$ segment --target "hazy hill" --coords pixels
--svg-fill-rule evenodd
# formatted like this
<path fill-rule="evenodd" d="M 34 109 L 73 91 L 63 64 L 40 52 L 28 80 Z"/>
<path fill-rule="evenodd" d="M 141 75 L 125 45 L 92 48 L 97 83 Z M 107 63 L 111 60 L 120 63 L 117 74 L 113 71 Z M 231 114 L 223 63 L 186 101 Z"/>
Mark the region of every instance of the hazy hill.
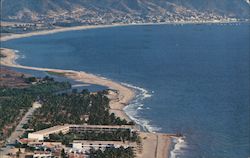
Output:
<path fill-rule="evenodd" d="M 174 16 L 176 15 L 182 18 L 198 13 L 198 14 L 207 13 L 222 16 L 249 19 L 250 9 L 249 0 L 1 0 L 2 4 L 2 19 L 7 20 L 12 19 L 21 21 L 25 20 L 27 21 L 41 19 L 39 18 L 51 17 L 66 14 L 76 14 L 72 17 L 84 17 L 108 13 L 114 15 L 126 15 L 131 16 L 138 15 L 142 17 L 144 16 L 153 15 Z"/>

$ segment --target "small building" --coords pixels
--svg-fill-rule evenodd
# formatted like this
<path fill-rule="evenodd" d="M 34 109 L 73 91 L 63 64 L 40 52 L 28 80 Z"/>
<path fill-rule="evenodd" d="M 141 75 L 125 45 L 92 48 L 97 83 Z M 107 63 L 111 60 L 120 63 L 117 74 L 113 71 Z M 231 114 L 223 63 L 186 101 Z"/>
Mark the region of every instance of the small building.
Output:
<path fill-rule="evenodd" d="M 28 146 L 35 147 L 40 147 L 51 148 L 56 149 L 57 148 L 61 148 L 59 149 L 66 147 L 60 142 L 30 142 L 29 141 Z"/>
<path fill-rule="evenodd" d="M 21 144 L 22 145 L 27 145 L 27 144 L 37 141 L 35 139 L 21 138 L 22 139 L 17 139 L 16 142 Z"/>
<path fill-rule="evenodd" d="M 36 140 L 40 141 L 44 140 L 44 135 L 39 133 L 29 133 L 28 136 L 29 139 L 38 139 Z"/>
<path fill-rule="evenodd" d="M 69 125 L 65 125 L 63 126 L 56 126 L 42 130 L 36 132 L 30 133 L 28 134 L 28 138 L 31 139 L 37 139 L 38 141 L 42 141 L 46 138 L 48 138 L 50 134 L 56 134 L 61 133 L 65 134 L 69 132 Z"/>
<path fill-rule="evenodd" d="M 34 158 L 52 158 L 53 156 L 51 152 L 43 151 L 35 151 L 33 157 Z"/>
<path fill-rule="evenodd" d="M 72 148 L 74 151 L 86 153 L 88 151 L 92 148 L 98 150 L 98 149 L 103 150 L 105 150 L 105 148 L 118 148 L 122 146 L 125 148 L 132 147 L 136 145 L 135 143 L 126 142 L 118 141 L 95 141 L 79 140 L 74 140 L 72 144 Z"/>
<path fill-rule="evenodd" d="M 32 107 L 36 109 L 39 108 L 43 107 L 41 106 L 43 105 L 38 102 L 36 102 L 32 104 L 34 105 Z"/>

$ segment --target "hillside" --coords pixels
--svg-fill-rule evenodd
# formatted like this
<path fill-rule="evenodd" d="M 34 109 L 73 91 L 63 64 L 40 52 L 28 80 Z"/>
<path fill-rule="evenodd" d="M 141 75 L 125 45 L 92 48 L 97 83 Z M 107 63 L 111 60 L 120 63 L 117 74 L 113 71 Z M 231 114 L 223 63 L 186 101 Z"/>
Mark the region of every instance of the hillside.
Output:
<path fill-rule="evenodd" d="M 199 20 L 208 20 L 215 19 L 219 20 L 225 18 L 249 19 L 250 9 L 249 0 L 118 0 L 65 0 L 1 0 L 2 4 L 2 20 L 9 21 L 21 21 L 32 22 L 41 20 L 50 22 L 67 21 L 82 22 L 83 19 L 93 20 L 98 23 L 102 22 L 106 23 L 119 22 L 126 19 L 125 23 L 138 21 L 142 22 L 151 19 L 151 21 L 178 21 L 183 20 L 187 21 L 192 19 Z"/>

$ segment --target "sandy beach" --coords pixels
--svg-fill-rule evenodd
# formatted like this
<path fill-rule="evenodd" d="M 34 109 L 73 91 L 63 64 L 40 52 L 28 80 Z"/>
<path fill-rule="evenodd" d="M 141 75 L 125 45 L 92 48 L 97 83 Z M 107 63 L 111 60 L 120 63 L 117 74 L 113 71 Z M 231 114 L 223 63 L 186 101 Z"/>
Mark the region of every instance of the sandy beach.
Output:
<path fill-rule="evenodd" d="M 171 140 L 172 142 L 170 135 L 166 134 L 159 133 L 155 134 L 155 133 L 142 132 L 141 131 L 140 136 L 142 139 L 143 152 L 139 155 L 139 157 L 144 158 L 166 158 L 169 153 L 168 153 L 171 146 Z"/>
<path fill-rule="evenodd" d="M 110 91 L 108 96 L 110 99 L 110 112 L 115 114 L 116 116 L 131 122 L 131 120 L 129 117 L 124 111 L 124 107 L 130 103 L 135 97 L 135 93 L 132 89 L 121 84 L 105 78 L 81 71 L 67 70 L 46 68 L 34 67 L 27 66 L 21 65 L 15 62 L 18 57 L 14 51 L 10 49 L 5 48 L 1 48 L 1 54 L 7 57 L 0 59 L 0 64 L 5 66 L 26 69 L 31 70 L 44 71 L 48 71 L 56 73 L 61 73 L 65 76 L 74 80 L 79 81 L 84 83 L 82 84 L 94 84 L 104 86 L 116 91 Z M 137 152 L 137 157 L 142 158 L 164 158 L 169 157 L 169 150 L 171 142 L 171 135 L 162 134 L 156 133 L 150 133 L 140 132 L 142 137 L 142 144 L 143 146 L 142 151 L 138 154 Z M 31 36 L 52 34 L 55 33 L 68 31 L 89 29 L 98 28 L 104 28 L 118 26 L 127 26 L 122 24 L 121 25 L 87 26 L 83 26 L 67 28 L 61 28 L 53 30 L 42 31 L 23 34 L 14 34 L 7 36 L 1 37 L 0 41 L 6 41 L 19 38 L 31 37 Z M 148 23 L 144 25 L 149 25 Z"/>
<path fill-rule="evenodd" d="M 7 56 L 0 60 L 1 65 L 5 65 L 5 66 L 25 69 L 41 71 L 48 71 L 58 73 L 63 73 L 66 77 L 89 84 L 95 84 L 105 86 L 117 91 L 110 91 L 108 97 L 111 99 L 110 104 L 110 112 L 114 113 L 117 116 L 128 121 L 132 121 L 131 120 L 128 115 L 124 112 L 123 108 L 134 98 L 135 94 L 133 90 L 118 83 L 105 78 L 100 77 L 92 74 L 80 71 L 68 70 L 55 69 L 24 66 L 16 63 L 15 61 L 18 57 L 14 51 L 10 49 L 1 48 L 1 55 Z M 155 133 L 143 132 L 139 132 L 142 139 L 142 145 L 143 147 L 141 152 L 136 154 L 138 158 L 165 158 L 169 156 L 168 152 L 170 147 L 171 141 L 171 136 L 166 134 Z"/>
<path fill-rule="evenodd" d="M 13 34 L 5 36 L 1 36 L 0 39 L 0 41 L 6 41 L 14 39 L 29 37 L 39 35 L 45 35 L 52 34 L 56 33 L 69 31 L 84 30 L 98 28 L 105 28 L 119 26 L 128 26 L 124 24 L 117 24 L 115 25 L 97 25 L 81 26 L 72 27 L 62 28 L 57 28 L 52 30 L 48 30 L 33 32 L 22 34 Z"/>
<path fill-rule="evenodd" d="M 21 34 L 12 34 L 0 37 L 0 41 L 6 41 L 14 39 L 29 37 L 33 36 L 44 35 L 52 34 L 57 33 L 70 31 L 85 30 L 91 29 L 106 28 L 116 27 L 125 26 L 134 26 L 151 25 L 159 25 L 170 24 L 174 24 L 172 23 L 137 23 L 139 24 L 135 23 L 137 24 L 121 24 L 103 25 L 87 25 L 83 26 L 65 27 L 60 27 L 50 30 L 37 31 Z M 178 24 L 177 22 L 176 24 Z M 180 22 L 179 24 L 181 24 Z"/>
<path fill-rule="evenodd" d="M 2 49 L 0 53 L 7 57 L 1 59 L 1 65 L 6 65 L 4 66 L 19 68 L 32 70 L 43 71 L 48 71 L 58 73 L 63 73 L 66 77 L 82 82 L 89 84 L 94 84 L 98 85 L 105 86 L 111 89 L 117 90 L 117 93 L 111 93 L 109 94 L 109 98 L 116 98 L 111 100 L 110 104 L 111 112 L 115 113 L 115 115 L 123 119 L 126 119 L 127 121 L 131 121 L 130 119 L 123 110 L 123 109 L 134 97 L 134 92 L 133 90 L 122 85 L 118 83 L 112 81 L 108 79 L 104 78 L 91 74 L 81 71 L 65 70 L 57 69 L 43 68 L 24 66 L 16 63 L 15 61 L 18 57 L 13 50 L 9 49 Z"/>
<path fill-rule="evenodd" d="M 89 29 L 106 28 L 124 26 L 134 26 L 153 25 L 164 25 L 168 24 L 172 25 L 185 24 L 207 24 L 218 23 L 216 24 L 223 23 L 235 23 L 238 21 L 215 21 L 193 22 L 189 21 L 185 22 L 183 21 L 181 22 L 173 22 L 155 23 L 142 23 L 124 24 L 120 24 L 102 25 L 87 25 L 83 26 L 65 27 L 60 27 L 50 30 L 37 31 L 21 34 L 11 34 L 6 36 L 2 36 L 0 37 L 0 41 L 6 41 L 14 39 L 29 37 L 34 36 L 41 35 L 45 35 L 57 33 L 70 31 L 85 30 Z"/>

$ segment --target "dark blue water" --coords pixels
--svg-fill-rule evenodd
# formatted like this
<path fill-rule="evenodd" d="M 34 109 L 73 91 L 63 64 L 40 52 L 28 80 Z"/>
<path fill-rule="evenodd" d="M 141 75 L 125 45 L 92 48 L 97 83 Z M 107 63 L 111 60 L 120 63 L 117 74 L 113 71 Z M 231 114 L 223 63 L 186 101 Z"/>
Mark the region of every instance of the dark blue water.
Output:
<path fill-rule="evenodd" d="M 231 24 L 221 25 L 166 25 L 118 27 L 92 30 L 68 32 L 51 35 L 33 37 L 4 42 L 3 46 L 19 50 L 26 57 L 17 61 L 25 65 L 43 67 L 71 69 L 80 70 L 102 75 L 117 81 L 128 83 L 137 87 L 138 97 L 127 110 L 132 115 L 151 130 L 157 130 L 161 132 L 173 133 L 180 132 L 185 135 L 185 141 L 176 145 L 172 156 L 177 155 L 190 158 L 247 158 L 250 154 L 250 62 L 250 31 L 249 24 Z"/>

